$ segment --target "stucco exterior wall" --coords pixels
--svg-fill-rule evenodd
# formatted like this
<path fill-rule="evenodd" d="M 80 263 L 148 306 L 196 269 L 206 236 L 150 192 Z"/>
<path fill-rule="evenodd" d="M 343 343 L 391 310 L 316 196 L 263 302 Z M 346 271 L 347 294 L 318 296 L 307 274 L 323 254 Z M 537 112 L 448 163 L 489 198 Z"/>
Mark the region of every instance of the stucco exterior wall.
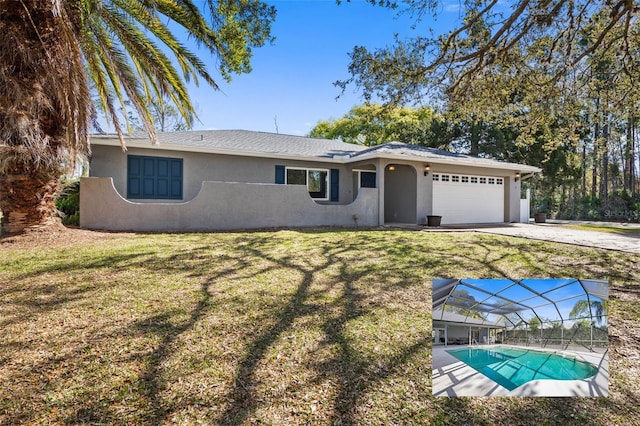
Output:
<path fill-rule="evenodd" d="M 203 181 L 209 181 L 274 184 L 275 180 L 275 165 L 283 165 L 289 167 L 303 167 L 323 169 L 339 169 L 340 191 L 338 204 L 348 204 L 354 200 L 352 177 L 351 169 L 341 164 L 329 164 L 320 162 L 287 160 L 267 158 L 172 151 L 164 150 L 159 147 L 151 148 L 130 148 L 125 152 L 115 146 L 93 145 L 92 150 L 92 158 L 90 162 L 90 177 L 112 177 L 115 189 L 126 198 L 127 191 L 127 155 L 141 155 L 161 157 L 183 158 L 183 199 L 176 201 L 167 201 L 168 203 L 189 201 L 195 198 L 200 191 Z M 157 202 L 157 200 L 136 200 L 136 202 Z"/>
<path fill-rule="evenodd" d="M 430 172 L 424 177 L 424 165 L 416 166 L 417 180 L 417 224 L 427 224 L 427 216 L 432 214 L 433 208 L 433 188 L 432 173 Z"/>
<path fill-rule="evenodd" d="M 304 187 L 291 185 L 215 182 L 209 181 L 201 183 L 201 190 L 191 201 L 180 203 L 140 203 L 127 201 L 117 192 L 112 179 L 91 177 L 81 179 L 80 224 L 82 228 L 121 231 L 143 231 L 162 232 L 228 230 L 273 227 L 350 226 L 378 226 L 378 189 L 362 188 L 354 203 L 346 205 L 321 205 L 313 201 Z"/>
<path fill-rule="evenodd" d="M 521 205 L 520 201 L 521 185 L 520 179 L 516 180 L 512 175 L 505 178 L 505 222 L 511 222 L 515 223 L 520 221 L 520 209 Z"/>

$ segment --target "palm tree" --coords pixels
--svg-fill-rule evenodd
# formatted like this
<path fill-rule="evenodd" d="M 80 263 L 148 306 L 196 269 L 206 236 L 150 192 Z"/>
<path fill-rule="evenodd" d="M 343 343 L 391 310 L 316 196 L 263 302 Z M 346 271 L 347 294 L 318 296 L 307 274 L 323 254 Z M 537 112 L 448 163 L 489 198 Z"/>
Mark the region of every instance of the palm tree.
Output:
<path fill-rule="evenodd" d="M 584 317 L 595 318 L 596 323 L 602 323 L 604 317 L 606 317 L 608 313 L 608 300 L 591 300 L 590 302 L 585 299 L 577 301 L 570 312 L 569 317 L 572 318 L 579 318 Z"/>
<path fill-rule="evenodd" d="M 217 86 L 205 63 L 177 38 L 176 31 L 182 31 L 203 50 L 216 56 L 222 77 L 229 80 L 232 73 L 250 72 L 251 49 L 271 40 L 270 30 L 276 10 L 258 0 L 49 0 L 0 0 L 0 204 L 2 232 L 20 232 L 29 227 L 56 223 L 55 199 L 60 187 L 60 178 L 73 167 L 76 158 L 89 152 L 89 127 L 94 113 L 89 87 L 94 87 L 108 116 L 112 121 L 124 150 L 123 125 L 118 118 L 118 111 L 129 102 L 135 107 L 153 142 L 155 137 L 148 106 L 143 99 L 151 97 L 168 97 L 186 120 L 196 114 L 185 87 L 188 81 L 201 79 L 213 87 Z"/>

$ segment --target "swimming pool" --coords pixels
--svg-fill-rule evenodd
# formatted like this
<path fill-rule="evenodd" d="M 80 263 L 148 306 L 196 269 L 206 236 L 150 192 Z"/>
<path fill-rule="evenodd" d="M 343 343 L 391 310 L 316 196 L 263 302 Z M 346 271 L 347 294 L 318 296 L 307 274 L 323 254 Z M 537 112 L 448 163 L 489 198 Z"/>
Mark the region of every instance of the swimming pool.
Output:
<path fill-rule="evenodd" d="M 579 380 L 594 376 L 598 370 L 594 365 L 558 354 L 525 349 L 498 346 L 490 348 L 468 348 L 445 351 L 510 391 L 532 380 Z"/>

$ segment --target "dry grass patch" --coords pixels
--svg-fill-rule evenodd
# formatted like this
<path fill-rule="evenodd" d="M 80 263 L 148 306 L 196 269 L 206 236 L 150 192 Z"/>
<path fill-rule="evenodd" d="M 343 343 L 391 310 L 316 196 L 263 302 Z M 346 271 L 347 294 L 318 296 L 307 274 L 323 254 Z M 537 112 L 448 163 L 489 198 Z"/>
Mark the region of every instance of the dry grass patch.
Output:
<path fill-rule="evenodd" d="M 638 378 L 640 273 L 637 256 L 556 244 L 471 233 L 426 233 L 403 231 L 294 231 L 181 235 L 88 234 L 76 241 L 49 241 L 35 250 L 22 240 L 3 241 L 0 246 L 0 424 L 198 424 L 470 424 L 487 425 L 536 424 L 541 419 L 554 419 L 565 424 L 610 425 L 634 417 L 640 396 Z M 431 280 L 436 277 L 557 277 L 608 278 L 611 282 L 611 398 L 550 400 L 542 398 L 435 398 L 431 396 Z"/>
<path fill-rule="evenodd" d="M 625 236 L 634 237 L 640 237 L 640 227 L 636 226 L 612 225 L 604 225 L 579 224 L 575 225 L 561 225 L 565 228 L 582 230 L 603 232 L 608 233 L 612 233 Z"/>

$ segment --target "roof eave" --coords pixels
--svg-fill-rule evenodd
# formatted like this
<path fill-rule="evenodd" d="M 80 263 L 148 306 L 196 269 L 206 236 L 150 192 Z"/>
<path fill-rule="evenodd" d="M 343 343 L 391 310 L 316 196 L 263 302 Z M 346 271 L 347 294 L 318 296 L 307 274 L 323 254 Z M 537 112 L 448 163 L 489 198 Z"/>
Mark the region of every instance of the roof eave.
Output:
<path fill-rule="evenodd" d="M 432 164 L 460 165 L 481 168 L 490 168 L 530 173 L 539 173 L 543 170 L 534 166 L 512 163 L 496 161 L 489 164 L 484 164 L 473 159 L 461 158 L 421 157 L 423 156 L 410 156 L 398 154 L 383 154 L 374 152 L 361 155 L 357 155 L 351 158 L 352 161 L 363 161 L 380 159 L 384 159 L 402 161 L 410 161 L 427 162 Z"/>

